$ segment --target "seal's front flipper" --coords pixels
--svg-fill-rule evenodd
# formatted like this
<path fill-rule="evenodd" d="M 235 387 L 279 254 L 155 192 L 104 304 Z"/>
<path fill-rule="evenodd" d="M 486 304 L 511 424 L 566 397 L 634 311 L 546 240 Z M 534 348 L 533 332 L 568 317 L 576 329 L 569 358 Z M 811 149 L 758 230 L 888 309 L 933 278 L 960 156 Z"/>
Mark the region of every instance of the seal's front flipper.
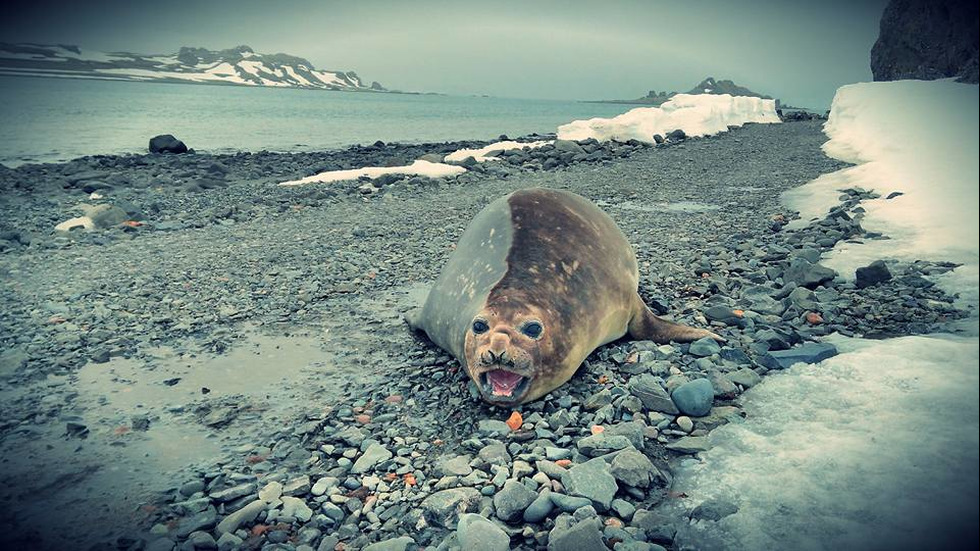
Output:
<path fill-rule="evenodd" d="M 628 326 L 629 335 L 633 338 L 639 340 L 650 340 L 660 343 L 667 343 L 671 341 L 682 342 L 691 342 L 706 337 L 710 337 L 720 342 L 725 342 L 725 339 L 710 331 L 692 327 L 661 319 L 652 312 L 637 294 L 634 303 L 632 316 Z"/>
<path fill-rule="evenodd" d="M 421 325 L 421 317 L 423 310 L 421 306 L 410 310 L 404 314 L 404 320 L 413 331 L 424 331 L 424 329 Z"/>

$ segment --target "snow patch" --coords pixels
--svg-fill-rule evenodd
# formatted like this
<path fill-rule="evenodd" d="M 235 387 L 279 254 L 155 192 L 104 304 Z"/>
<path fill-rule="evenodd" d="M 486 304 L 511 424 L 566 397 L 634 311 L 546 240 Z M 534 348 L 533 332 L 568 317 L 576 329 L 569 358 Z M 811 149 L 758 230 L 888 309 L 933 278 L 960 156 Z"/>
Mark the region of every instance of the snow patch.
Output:
<path fill-rule="evenodd" d="M 978 513 L 978 344 L 975 338 L 916 336 L 880 341 L 839 338 L 830 340 L 844 353 L 816 365 L 799 364 L 771 377 L 744 394 L 742 402 L 748 415 L 746 422 L 722 427 L 709 434 L 714 448 L 702 455 L 703 462 L 690 460 L 676 474 L 673 490 L 691 496 L 672 507 L 688 509 L 709 498 L 729 500 L 739 506 L 739 512 L 718 522 L 702 522 L 681 526 L 674 546 L 707 549 L 940 549 L 943 542 L 970 541 L 962 531 L 972 526 L 974 540 Z"/>
<path fill-rule="evenodd" d="M 478 162 L 482 162 L 497 158 L 493 155 L 488 155 L 492 152 L 498 152 L 507 150 L 527 148 L 531 149 L 538 148 L 553 143 L 550 139 L 543 141 L 527 142 L 505 141 L 496 142 L 479 149 L 463 149 L 452 152 L 445 157 L 445 161 L 460 162 L 471 156 Z"/>
<path fill-rule="evenodd" d="M 441 178 L 461 174 L 466 170 L 462 167 L 440 163 L 434 163 L 422 160 L 416 160 L 410 165 L 391 167 L 367 167 L 359 169 L 354 169 L 323 172 L 318 174 L 297 180 L 279 183 L 280 186 L 295 186 L 316 183 L 325 183 L 348 180 L 353 180 L 363 177 L 374 179 L 386 174 L 398 174 L 424 176 L 431 178 Z"/>
<path fill-rule="evenodd" d="M 830 139 L 824 146 L 827 155 L 859 165 L 821 177 L 807 185 L 787 192 L 783 198 L 787 205 L 799 211 L 804 220 L 823 215 L 836 200 L 840 189 L 859 187 L 879 193 L 881 198 L 861 202 L 867 213 L 862 225 L 866 230 L 884 233 L 890 240 L 867 240 L 862 244 L 842 242 L 821 262 L 851 279 L 855 269 L 880 258 L 907 260 L 925 259 L 953 261 L 976 267 L 978 260 L 978 119 L 978 86 L 947 81 L 896 81 L 844 86 L 838 90 L 833 102 L 830 116 L 824 128 Z M 897 191 L 903 194 L 888 200 L 887 195 Z"/>
<path fill-rule="evenodd" d="M 614 140 L 625 141 L 632 139 L 652 143 L 654 134 L 665 135 L 674 130 L 681 129 L 689 136 L 705 136 L 727 131 L 729 126 L 740 126 L 746 123 L 780 123 L 775 111 L 775 100 L 731 95 L 701 95 L 677 94 L 659 107 L 641 107 L 612 118 L 597 118 L 573 121 L 558 128 L 558 138 L 579 141 L 592 138 L 602 141 Z"/>

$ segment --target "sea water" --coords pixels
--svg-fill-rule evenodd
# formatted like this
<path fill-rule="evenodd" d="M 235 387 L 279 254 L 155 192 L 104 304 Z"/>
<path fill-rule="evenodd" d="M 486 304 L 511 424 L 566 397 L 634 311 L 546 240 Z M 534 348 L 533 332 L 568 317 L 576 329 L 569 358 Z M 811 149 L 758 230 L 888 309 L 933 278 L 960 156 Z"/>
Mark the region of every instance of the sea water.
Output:
<path fill-rule="evenodd" d="M 219 153 L 241 151 L 304 151 L 339 148 L 359 143 L 388 142 L 427 142 L 472 139 L 494 140 L 503 133 L 511 137 L 555 131 L 559 125 L 577 119 L 614 116 L 629 110 L 631 106 L 567 101 L 379 93 L 337 92 L 318 90 L 89 80 L 62 78 L 0 77 L 0 120 L 4 129 L 0 136 L 0 163 L 11 166 L 32 162 L 55 162 L 87 155 L 145 152 L 151 136 L 171 133 L 199 152 Z"/>

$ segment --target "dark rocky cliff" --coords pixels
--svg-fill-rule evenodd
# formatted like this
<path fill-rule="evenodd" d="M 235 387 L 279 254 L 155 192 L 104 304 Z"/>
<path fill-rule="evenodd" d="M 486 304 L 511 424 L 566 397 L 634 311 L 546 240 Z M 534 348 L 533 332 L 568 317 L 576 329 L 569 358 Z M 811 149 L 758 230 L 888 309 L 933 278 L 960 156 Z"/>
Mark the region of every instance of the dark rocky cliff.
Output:
<path fill-rule="evenodd" d="M 978 83 L 978 4 L 976 0 L 892 0 L 884 10 L 881 21 L 879 38 L 871 50 L 870 64 L 875 81 L 886 81 L 903 79 L 921 79 L 930 80 L 955 76 L 962 82 Z"/>

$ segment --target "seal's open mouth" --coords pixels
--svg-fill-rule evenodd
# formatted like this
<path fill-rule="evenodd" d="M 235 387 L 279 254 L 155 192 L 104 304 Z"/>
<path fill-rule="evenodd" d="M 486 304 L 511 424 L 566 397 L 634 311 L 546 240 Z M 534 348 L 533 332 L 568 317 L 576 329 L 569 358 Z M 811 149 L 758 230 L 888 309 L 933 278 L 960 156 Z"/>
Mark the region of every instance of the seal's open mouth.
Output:
<path fill-rule="evenodd" d="M 515 399 L 524 394 L 529 385 L 529 379 L 519 374 L 501 369 L 497 369 L 481 374 L 480 379 L 481 385 L 484 395 L 493 400 L 509 401 Z"/>

